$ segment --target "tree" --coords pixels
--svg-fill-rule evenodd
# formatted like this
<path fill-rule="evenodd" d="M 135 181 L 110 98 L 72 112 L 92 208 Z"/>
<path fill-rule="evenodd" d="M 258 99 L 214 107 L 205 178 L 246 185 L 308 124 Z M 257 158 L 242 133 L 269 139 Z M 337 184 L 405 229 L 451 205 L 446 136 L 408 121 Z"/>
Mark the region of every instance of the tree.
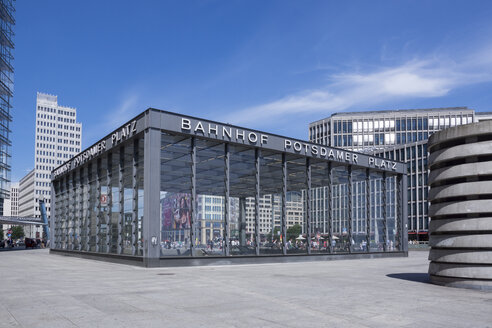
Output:
<path fill-rule="evenodd" d="M 294 225 L 287 229 L 287 241 L 291 239 L 295 240 L 302 232 L 302 228 L 301 225 L 297 224 Z"/>
<path fill-rule="evenodd" d="M 15 240 L 15 239 L 19 239 L 24 237 L 25 236 L 23 227 L 21 226 L 14 226 L 10 229 L 12 229 L 12 234 L 11 238 Z"/>

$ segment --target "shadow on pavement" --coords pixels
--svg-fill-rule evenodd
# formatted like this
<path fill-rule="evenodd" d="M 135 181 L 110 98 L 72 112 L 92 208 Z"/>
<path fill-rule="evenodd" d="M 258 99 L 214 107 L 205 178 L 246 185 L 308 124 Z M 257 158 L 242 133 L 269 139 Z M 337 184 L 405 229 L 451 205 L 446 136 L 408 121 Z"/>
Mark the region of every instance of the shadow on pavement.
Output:
<path fill-rule="evenodd" d="M 430 283 L 429 277 L 428 273 L 396 273 L 394 274 L 388 274 L 387 277 L 394 278 L 411 281 L 423 283 Z"/>
<path fill-rule="evenodd" d="M 27 250 L 31 250 L 42 249 L 40 248 L 30 248 L 26 249 L 24 246 L 20 246 L 18 247 L 14 247 L 12 248 L 8 247 L 4 248 L 0 248 L 0 252 L 4 252 L 17 251 Z"/>

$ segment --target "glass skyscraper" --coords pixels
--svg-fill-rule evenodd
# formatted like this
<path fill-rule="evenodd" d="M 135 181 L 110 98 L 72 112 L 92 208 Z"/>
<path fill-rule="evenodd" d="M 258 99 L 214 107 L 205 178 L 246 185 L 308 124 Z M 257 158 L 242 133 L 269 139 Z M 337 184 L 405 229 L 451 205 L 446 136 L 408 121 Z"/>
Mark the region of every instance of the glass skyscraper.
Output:
<path fill-rule="evenodd" d="M 10 111 L 12 107 L 13 85 L 13 76 L 14 70 L 12 65 L 13 59 L 12 53 L 14 48 L 13 37 L 14 37 L 13 26 L 15 25 L 14 14 L 15 10 L 14 5 L 15 1 L 11 0 L 0 0 L 0 20 L 1 24 L 0 29 L 0 215 L 4 213 L 4 199 L 9 198 L 10 188 L 10 173 L 11 169 L 10 162 L 11 155 L 10 150 L 11 144 L 9 127 L 12 117 Z"/>
<path fill-rule="evenodd" d="M 309 124 L 309 137 L 311 142 L 361 152 L 408 163 L 407 183 L 408 187 L 408 223 L 409 239 L 427 240 L 429 223 L 428 208 L 428 161 L 427 142 L 430 135 L 435 132 L 450 127 L 471 123 L 478 119 L 474 110 L 466 107 L 449 108 L 377 111 L 336 113 L 327 118 Z"/>

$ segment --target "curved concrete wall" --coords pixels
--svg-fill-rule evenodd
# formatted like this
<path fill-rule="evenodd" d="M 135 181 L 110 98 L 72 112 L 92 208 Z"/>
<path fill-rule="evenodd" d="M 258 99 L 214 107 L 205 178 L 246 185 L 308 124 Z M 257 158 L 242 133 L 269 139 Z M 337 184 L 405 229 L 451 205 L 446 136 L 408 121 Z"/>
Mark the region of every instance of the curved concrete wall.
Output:
<path fill-rule="evenodd" d="M 448 286 L 492 290 L 492 122 L 486 121 L 452 128 L 435 133 L 429 140 L 429 166 L 431 171 L 429 177 L 430 190 L 429 194 L 431 223 L 429 227 L 431 250 L 429 256 L 429 272 L 432 283 Z"/>

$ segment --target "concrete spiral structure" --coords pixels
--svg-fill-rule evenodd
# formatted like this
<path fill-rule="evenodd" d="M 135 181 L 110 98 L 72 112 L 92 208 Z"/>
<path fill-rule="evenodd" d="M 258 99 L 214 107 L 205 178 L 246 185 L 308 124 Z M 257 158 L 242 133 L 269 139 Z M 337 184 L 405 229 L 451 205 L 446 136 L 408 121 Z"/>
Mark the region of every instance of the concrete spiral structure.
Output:
<path fill-rule="evenodd" d="M 455 127 L 435 133 L 429 140 L 429 183 L 430 187 L 429 198 L 430 203 L 429 214 L 431 220 L 429 228 L 431 250 L 429 256 L 430 263 L 429 272 L 431 281 L 437 284 L 458 287 L 492 290 L 492 120 Z"/>

